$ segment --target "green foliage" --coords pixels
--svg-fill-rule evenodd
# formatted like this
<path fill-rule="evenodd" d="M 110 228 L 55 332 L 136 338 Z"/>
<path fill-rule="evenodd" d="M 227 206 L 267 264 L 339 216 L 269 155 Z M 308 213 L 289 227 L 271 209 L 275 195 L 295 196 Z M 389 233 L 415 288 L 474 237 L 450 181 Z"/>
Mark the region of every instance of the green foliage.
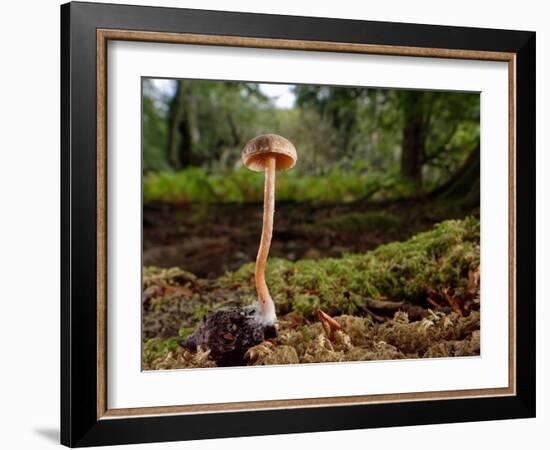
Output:
<path fill-rule="evenodd" d="M 158 201 L 172 203 L 228 203 L 259 202 L 263 201 L 263 174 L 250 171 L 245 168 L 221 173 L 209 174 L 204 168 L 190 167 L 178 172 L 147 173 L 143 179 L 143 202 L 148 203 Z M 346 172 L 334 168 L 324 176 L 312 175 L 301 175 L 293 171 L 277 173 L 276 197 L 278 201 L 320 201 L 349 202 L 374 197 L 378 199 L 401 198 L 410 195 L 412 190 L 398 178 L 391 175 L 365 171 L 360 169 Z"/>
<path fill-rule="evenodd" d="M 292 87 L 297 102 L 293 107 L 285 109 L 277 107 L 273 99 L 266 96 L 258 83 L 202 80 L 172 80 L 174 92 L 170 94 L 162 91 L 150 80 L 145 80 L 143 86 L 143 169 L 145 174 L 156 174 L 154 186 L 148 186 L 146 196 L 171 201 L 184 201 L 202 198 L 209 202 L 214 198 L 226 197 L 234 201 L 249 201 L 261 187 L 246 175 L 231 176 L 226 174 L 239 168 L 241 151 L 246 141 L 258 134 L 273 132 L 287 137 L 295 144 L 299 154 L 299 162 L 292 172 L 305 179 L 303 183 L 304 194 L 299 198 L 339 200 L 342 191 L 346 199 L 370 196 L 383 183 L 382 196 L 392 198 L 409 195 L 416 190 L 399 177 L 400 172 L 404 129 L 411 120 L 418 119 L 423 127 L 423 148 L 420 160 L 424 191 L 429 191 L 449 180 L 479 143 L 479 93 L 412 91 L 379 88 L 296 85 Z M 325 176 L 332 190 L 319 187 L 322 183 L 307 177 Z M 182 169 L 186 175 L 167 175 L 170 171 Z M 293 192 L 298 182 L 292 179 L 288 189 Z M 252 185 L 245 188 L 244 181 L 253 181 Z M 362 188 L 354 183 L 366 182 Z M 214 181 L 210 176 L 224 177 Z M 204 182 L 206 172 L 210 177 Z M 294 194 L 284 198 L 294 199 Z"/>
<path fill-rule="evenodd" d="M 427 190 L 433 189 L 448 179 L 459 170 L 468 157 L 479 145 L 480 125 L 479 118 L 480 111 L 479 94 L 475 93 L 450 94 L 443 92 L 431 92 L 426 94 L 429 114 L 426 118 L 429 131 L 426 137 L 426 145 L 424 158 L 424 170 L 425 186 Z M 479 181 L 479 172 L 476 177 Z"/>
<path fill-rule="evenodd" d="M 424 143 L 423 154 L 419 155 L 426 190 L 430 190 L 448 179 L 463 163 L 479 141 L 479 94 L 472 93 L 396 90 L 367 88 L 334 87 L 301 85 L 295 87 L 298 104 L 303 111 L 312 109 L 319 115 L 317 121 L 324 124 L 329 123 L 330 132 L 323 136 L 322 153 L 329 156 L 325 163 L 346 168 L 355 161 L 366 160 L 374 167 L 384 170 L 395 171 L 399 168 L 403 144 L 403 131 L 410 120 L 417 120 L 424 128 L 422 139 Z M 338 150 L 331 153 L 327 146 Z"/>
<path fill-rule="evenodd" d="M 153 89 L 150 80 L 144 80 L 143 88 L 144 92 L 142 105 L 143 111 L 143 168 L 144 172 L 169 170 L 170 166 L 167 159 L 167 152 L 168 126 L 166 113 L 160 105 L 166 103 L 168 99 Z"/>
<path fill-rule="evenodd" d="M 405 300 L 414 303 L 424 302 L 429 293 L 447 290 L 458 294 L 466 288 L 469 273 L 479 268 L 479 221 L 474 218 L 468 218 L 463 221 L 450 220 L 437 224 L 431 231 L 420 233 L 405 242 L 395 242 L 385 245 L 365 254 L 348 254 L 341 258 L 327 258 L 315 260 L 304 259 L 294 263 L 281 259 L 270 259 L 266 271 L 267 283 L 280 315 L 293 311 L 310 318 L 317 308 L 343 314 L 357 314 L 365 305 L 365 299 L 376 299 L 400 301 Z M 218 280 L 219 287 L 232 288 L 237 287 L 239 296 L 248 302 L 255 298 L 254 283 L 254 263 L 243 265 L 237 272 L 227 274 Z"/>
<path fill-rule="evenodd" d="M 275 126 L 273 117 L 269 112 L 270 103 L 259 89 L 257 83 L 213 81 L 205 80 L 178 80 L 175 93 L 169 104 L 169 127 L 167 147 L 172 168 L 177 169 L 190 165 L 206 167 L 212 170 L 224 169 L 233 165 L 235 161 L 234 156 L 238 155 L 244 143 L 252 136 L 265 132 Z"/>

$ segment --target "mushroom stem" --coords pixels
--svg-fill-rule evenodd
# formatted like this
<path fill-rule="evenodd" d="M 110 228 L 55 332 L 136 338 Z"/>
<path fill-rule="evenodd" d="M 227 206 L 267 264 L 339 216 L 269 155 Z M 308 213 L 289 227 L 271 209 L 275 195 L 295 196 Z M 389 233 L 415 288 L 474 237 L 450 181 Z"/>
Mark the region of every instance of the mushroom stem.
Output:
<path fill-rule="evenodd" d="M 275 307 L 267 286 L 265 279 L 265 269 L 272 237 L 275 196 L 275 186 L 276 158 L 273 156 L 268 156 L 265 161 L 264 199 L 263 220 L 261 239 L 256 261 L 255 274 L 255 282 L 259 301 L 261 317 L 267 322 L 275 322 L 276 318 Z"/>

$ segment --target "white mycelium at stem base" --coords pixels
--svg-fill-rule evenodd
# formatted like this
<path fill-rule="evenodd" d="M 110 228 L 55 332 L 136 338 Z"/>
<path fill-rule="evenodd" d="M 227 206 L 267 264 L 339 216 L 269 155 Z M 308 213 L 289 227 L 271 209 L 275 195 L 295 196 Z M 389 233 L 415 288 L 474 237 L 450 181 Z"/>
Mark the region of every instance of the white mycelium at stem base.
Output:
<path fill-rule="evenodd" d="M 264 200 L 263 223 L 261 239 L 256 261 L 255 276 L 255 281 L 259 302 L 259 317 L 261 321 L 267 324 L 274 324 L 276 320 L 275 306 L 268 289 L 265 278 L 265 269 L 272 238 L 275 197 L 275 184 L 276 158 L 273 156 L 268 156 L 265 161 Z"/>

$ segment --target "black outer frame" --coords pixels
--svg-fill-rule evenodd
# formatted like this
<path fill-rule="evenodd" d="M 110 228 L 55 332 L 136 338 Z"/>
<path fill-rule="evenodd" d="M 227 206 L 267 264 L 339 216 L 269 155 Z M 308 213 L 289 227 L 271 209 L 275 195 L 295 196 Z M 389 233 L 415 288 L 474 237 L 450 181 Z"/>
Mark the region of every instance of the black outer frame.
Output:
<path fill-rule="evenodd" d="M 532 32 L 273 15 L 74 2 L 61 6 L 61 443 L 70 447 L 321 431 L 534 417 L 536 408 L 535 389 L 535 38 Z M 504 52 L 516 53 L 516 299 L 516 372 L 517 396 L 491 397 L 271 410 L 106 419 L 97 419 L 97 318 L 96 137 L 96 32 L 97 28 L 321 41 Z"/>

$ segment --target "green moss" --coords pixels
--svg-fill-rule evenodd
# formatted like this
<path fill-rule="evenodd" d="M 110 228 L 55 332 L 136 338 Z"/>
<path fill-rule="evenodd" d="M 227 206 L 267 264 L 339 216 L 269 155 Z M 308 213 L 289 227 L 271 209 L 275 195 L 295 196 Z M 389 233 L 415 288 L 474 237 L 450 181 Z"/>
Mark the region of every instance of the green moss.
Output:
<path fill-rule="evenodd" d="M 318 296 L 310 294 L 298 294 L 294 299 L 292 307 L 293 311 L 305 317 L 309 317 L 314 315 L 316 311 L 320 308 L 320 300 Z"/>
<path fill-rule="evenodd" d="M 209 356 L 209 351 L 203 351 L 191 352 L 181 347 L 178 343 L 181 338 L 175 337 L 164 340 L 156 338 L 148 340 L 144 343 L 142 364 L 144 370 L 166 370 L 171 369 L 215 367 L 215 363 Z"/>
<path fill-rule="evenodd" d="M 211 305 L 200 305 L 200 304 L 195 307 L 193 314 L 193 318 L 194 318 L 196 322 L 200 322 L 206 315 L 211 310 L 213 309 Z"/>
<path fill-rule="evenodd" d="M 387 360 L 391 359 L 466 356 L 476 356 L 480 354 L 480 312 L 473 312 L 467 318 L 454 313 L 444 316 L 432 315 L 420 321 L 411 322 L 405 312 L 397 312 L 393 318 L 381 324 L 376 324 L 368 317 L 361 317 L 346 315 L 334 317 L 341 327 L 329 341 L 318 322 L 297 329 L 291 322 L 280 321 L 278 343 L 275 347 L 269 340 L 249 349 L 246 356 L 250 365 L 309 363 L 347 361 Z"/>
<path fill-rule="evenodd" d="M 144 289 L 152 285 L 170 285 L 174 286 L 177 285 L 181 286 L 186 284 L 186 283 L 195 281 L 198 278 L 193 274 L 176 267 L 168 268 L 167 269 L 150 266 L 143 267 L 143 285 Z"/>
<path fill-rule="evenodd" d="M 273 365 L 324 362 L 353 361 L 464 356 L 476 356 L 480 354 L 480 313 L 475 311 L 465 318 L 454 312 L 447 315 L 439 315 L 433 314 L 419 321 L 410 321 L 406 313 L 400 311 L 382 324 L 374 323 L 370 317 L 364 317 L 345 315 L 334 317 L 341 327 L 331 340 L 327 338 L 319 322 L 300 325 L 281 319 L 279 323 L 279 333 L 276 344 L 271 341 L 265 341 L 249 349 L 245 357 L 248 365 Z M 161 339 L 155 338 L 144 342 L 143 369 L 167 369 L 205 367 L 215 367 L 215 363 L 209 357 L 209 351 L 200 349 L 196 352 L 189 352 L 178 345 L 179 338 Z"/>
<path fill-rule="evenodd" d="M 270 258 L 266 271 L 267 283 L 280 315 L 293 311 L 309 318 L 317 308 L 321 308 L 336 314 L 357 314 L 364 308 L 364 298 L 384 299 L 399 301 L 404 300 L 416 303 L 424 303 L 429 292 L 463 292 L 466 288 L 469 273 L 479 268 L 479 221 L 471 217 L 461 221 L 451 220 L 436 224 L 432 230 L 418 234 L 406 241 L 387 244 L 365 254 L 347 254 L 340 258 L 327 258 L 315 260 L 304 259 L 293 263 L 282 259 Z M 238 271 L 226 274 L 217 281 L 218 287 L 236 290 L 239 297 L 250 301 L 255 298 L 254 277 L 254 263 L 249 263 L 241 267 Z"/>
<path fill-rule="evenodd" d="M 148 366 L 151 362 L 160 357 L 165 355 L 168 352 L 177 350 L 179 346 L 179 342 L 182 338 L 178 336 L 176 336 L 164 340 L 157 338 L 150 339 L 143 343 L 143 362 L 145 366 Z"/>
<path fill-rule="evenodd" d="M 366 313 L 368 300 L 406 301 L 426 306 L 428 297 L 444 302 L 448 294 L 453 300 L 462 298 L 479 298 L 479 247 L 480 232 L 478 219 L 468 218 L 462 221 L 450 220 L 435 225 L 432 230 L 418 234 L 406 241 L 387 244 L 365 254 L 346 254 L 340 258 L 304 259 L 294 263 L 283 259 L 270 258 L 266 272 L 267 282 L 280 318 L 280 349 L 264 342 L 249 355 L 251 364 L 281 364 L 307 362 L 471 355 L 479 353 L 479 314 L 476 310 L 462 317 L 457 311 L 443 317 L 434 314 L 417 321 L 410 321 L 405 311 L 398 311 L 393 319 L 381 324 L 375 323 Z M 177 268 L 165 269 L 144 267 L 143 340 L 143 368 L 148 369 L 162 369 L 196 367 L 210 367 L 214 365 L 207 352 L 189 352 L 179 346 L 179 341 L 186 338 L 207 312 L 218 307 L 252 303 L 256 298 L 254 279 L 254 264 L 250 263 L 216 280 L 197 279 L 194 275 Z M 339 319 L 345 333 L 341 342 L 328 342 L 314 316 L 319 307 L 334 316 L 349 315 Z M 284 315 L 292 312 L 299 318 L 294 322 Z"/>
<path fill-rule="evenodd" d="M 188 337 L 194 331 L 194 327 L 188 327 L 182 326 L 179 331 L 178 334 L 180 338 L 184 339 Z"/>

